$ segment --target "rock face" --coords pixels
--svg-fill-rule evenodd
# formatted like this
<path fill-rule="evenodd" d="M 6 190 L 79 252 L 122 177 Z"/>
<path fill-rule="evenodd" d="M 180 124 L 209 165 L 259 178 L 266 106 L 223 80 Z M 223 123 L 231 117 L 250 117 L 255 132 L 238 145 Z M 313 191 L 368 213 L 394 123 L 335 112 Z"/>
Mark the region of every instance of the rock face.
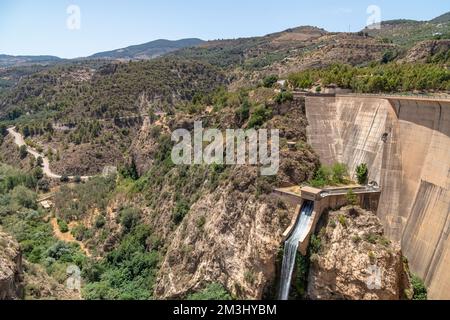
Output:
<path fill-rule="evenodd" d="M 189 212 L 180 225 L 171 230 L 171 206 L 167 199 L 156 202 L 161 210 L 156 214 L 148 213 L 149 223 L 167 244 L 167 252 L 159 272 L 155 289 L 155 297 L 162 299 L 178 299 L 202 289 L 210 283 L 220 283 L 235 297 L 245 299 L 261 299 L 274 283 L 276 260 L 282 238 L 282 234 L 289 224 L 295 210 L 290 210 L 275 197 L 271 195 L 274 185 L 297 185 L 309 179 L 318 166 L 317 156 L 308 148 L 300 147 L 290 150 L 287 146 L 282 148 L 280 170 L 274 181 L 259 176 L 259 167 L 239 166 L 228 168 L 227 177 L 213 190 L 203 190 L 190 208 Z M 292 141 L 304 141 L 306 123 L 298 105 L 285 106 L 289 111 L 290 117 L 284 116 L 280 110 L 274 110 L 275 116 L 267 125 L 268 129 L 274 126 L 280 129 L 282 137 Z M 160 194 L 172 194 L 178 192 L 166 183 Z M 226 123 L 229 118 L 223 111 L 220 123 Z M 189 121 L 181 121 L 181 127 L 189 127 Z M 203 185 L 208 185 L 208 181 L 201 181 L 199 189 L 204 189 Z M 195 174 L 191 180 L 198 179 L 199 174 Z M 168 226 L 165 230 L 160 226 Z"/>
<path fill-rule="evenodd" d="M 18 243 L 0 230 L 0 300 L 15 300 L 22 299 L 24 294 L 23 272 L 22 263 L 22 254 Z"/>
<path fill-rule="evenodd" d="M 218 282 L 224 285 L 234 296 L 251 299 L 261 299 L 266 285 L 273 279 L 275 272 L 275 260 L 283 229 L 282 221 L 287 212 L 255 197 L 232 189 L 227 188 L 206 196 L 194 205 L 189 216 L 184 223 L 175 233 L 164 262 L 155 293 L 160 298 L 180 298 L 192 291 L 200 290 L 209 282 Z M 203 218 L 204 226 L 200 225 Z"/>
<path fill-rule="evenodd" d="M 321 249 L 319 253 L 311 256 L 311 268 L 309 277 L 308 294 L 311 299 L 342 300 L 398 300 L 406 297 L 412 293 L 407 265 L 404 261 L 400 246 L 389 241 L 383 236 L 383 228 L 379 219 L 373 213 L 359 209 L 345 208 L 341 211 L 330 213 L 328 221 L 328 225 L 322 229 L 320 236 L 321 242 Z"/>

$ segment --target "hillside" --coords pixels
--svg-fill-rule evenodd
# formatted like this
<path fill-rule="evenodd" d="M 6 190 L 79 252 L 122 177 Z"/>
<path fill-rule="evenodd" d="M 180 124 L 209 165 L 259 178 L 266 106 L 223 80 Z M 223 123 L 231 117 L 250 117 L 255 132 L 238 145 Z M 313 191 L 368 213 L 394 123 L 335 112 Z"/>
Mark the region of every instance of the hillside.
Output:
<path fill-rule="evenodd" d="M 430 21 L 431 23 L 435 23 L 439 24 L 440 23 L 445 23 L 450 22 L 450 12 L 448 12 L 444 14 L 438 17 L 437 17 Z"/>
<path fill-rule="evenodd" d="M 429 21 L 399 20 L 386 21 L 382 23 L 382 28 L 378 30 L 376 29 L 364 29 L 363 31 L 374 37 L 386 42 L 391 42 L 407 49 L 411 48 L 416 44 L 421 41 L 431 40 L 438 37 L 442 37 L 447 38 L 450 33 L 450 19 L 448 19 L 449 13 L 448 13 Z"/>
<path fill-rule="evenodd" d="M 46 65 L 61 61 L 63 60 L 54 56 L 15 56 L 0 54 L 0 68 L 3 68 L 15 66 L 41 65 Z"/>
<path fill-rule="evenodd" d="M 54 166 L 61 172 L 74 174 L 99 174 L 105 165 L 120 165 L 124 160 L 124 156 L 136 132 L 142 124 L 142 118 L 157 113 L 174 113 L 176 109 L 182 107 L 194 97 L 196 93 L 209 93 L 225 83 L 225 75 L 213 67 L 202 63 L 172 59 L 160 59 L 149 61 L 106 64 L 99 67 L 71 65 L 47 69 L 24 78 L 14 89 L 5 94 L 5 98 L 0 100 L 0 118 L 15 122 L 21 129 L 26 131 L 26 137 L 33 140 L 45 150 L 51 149 L 55 153 L 63 154 L 63 148 L 71 150 L 70 159 L 63 155 L 59 159 L 55 158 Z M 51 141 L 46 138 L 52 133 Z"/>
<path fill-rule="evenodd" d="M 199 39 L 185 39 L 174 41 L 161 39 L 158 40 L 139 45 L 136 45 L 125 48 L 105 52 L 101 52 L 93 55 L 86 59 L 110 59 L 133 60 L 143 60 L 152 59 L 183 48 L 190 47 L 194 47 L 204 42 Z"/>

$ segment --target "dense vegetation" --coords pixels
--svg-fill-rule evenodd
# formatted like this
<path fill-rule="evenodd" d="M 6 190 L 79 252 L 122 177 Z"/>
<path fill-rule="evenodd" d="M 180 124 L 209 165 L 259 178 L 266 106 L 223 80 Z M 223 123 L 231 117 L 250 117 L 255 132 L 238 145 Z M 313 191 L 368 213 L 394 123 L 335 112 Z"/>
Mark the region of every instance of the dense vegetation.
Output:
<path fill-rule="evenodd" d="M 326 186 L 333 186 L 347 184 L 349 175 L 347 166 L 341 163 L 337 163 L 332 166 L 323 165 L 319 168 L 315 174 L 314 179 L 310 181 L 311 186 L 319 188 L 322 188 Z"/>
<path fill-rule="evenodd" d="M 411 281 L 413 288 L 414 293 L 413 296 L 413 300 L 427 300 L 428 296 L 427 289 L 422 279 L 416 275 L 411 275 Z"/>
<path fill-rule="evenodd" d="M 289 80 L 292 85 L 298 88 L 309 88 L 318 82 L 325 86 L 333 84 L 337 85 L 342 88 L 346 88 L 351 89 L 356 92 L 366 93 L 397 92 L 428 91 L 437 91 L 450 90 L 450 71 L 443 66 L 431 64 L 406 64 L 391 63 L 387 64 L 374 64 L 370 66 L 358 68 L 347 65 L 337 64 L 324 69 L 314 69 L 290 75 Z"/>
<path fill-rule="evenodd" d="M 38 207 L 36 202 L 37 194 L 33 191 L 34 187 L 29 185 L 29 181 L 33 180 L 32 176 L 21 172 L 4 165 L 0 165 L 0 175 L 1 179 L 0 190 L 0 225 L 9 233 L 15 236 L 20 244 L 26 259 L 32 263 L 36 263 L 45 267 L 48 273 L 61 283 L 65 281 L 67 277 L 66 269 L 70 265 L 74 264 L 81 268 L 86 262 L 86 258 L 80 249 L 78 245 L 61 242 L 54 238 L 52 227 L 46 220 L 47 213 Z"/>
<path fill-rule="evenodd" d="M 160 259 L 160 256 L 157 250 L 159 245 L 153 237 L 151 231 L 148 226 L 132 224 L 129 229 L 126 228 L 119 246 L 107 255 L 105 259 L 99 262 L 97 261 L 93 262 L 83 271 L 83 275 L 87 282 L 83 290 L 83 296 L 89 300 L 147 300 L 152 298 L 153 287 Z M 147 250 L 151 245 L 153 249 Z"/>
<path fill-rule="evenodd" d="M 74 187 L 62 186 L 60 192 L 56 193 L 55 198 L 55 206 L 59 218 L 69 222 L 72 221 L 77 221 L 94 208 L 104 212 L 110 196 L 115 187 L 115 176 L 111 176 L 106 178 L 102 177 L 96 177 L 83 184 L 80 184 Z"/>
<path fill-rule="evenodd" d="M 224 81 L 224 76 L 213 67 L 200 63 L 175 59 L 162 58 L 157 60 L 106 65 L 95 70 L 74 65 L 60 66 L 37 73 L 21 81 L 18 85 L 8 96 L 4 104 L 10 106 L 3 115 L 3 120 L 15 120 L 23 115 L 23 122 L 28 119 L 49 121 L 50 119 L 68 124 L 73 124 L 86 119 L 114 119 L 148 112 L 150 107 L 148 103 L 152 103 L 153 109 L 166 111 L 181 101 L 192 99 L 196 92 L 209 92 Z M 31 116 L 24 115 L 31 112 Z"/>

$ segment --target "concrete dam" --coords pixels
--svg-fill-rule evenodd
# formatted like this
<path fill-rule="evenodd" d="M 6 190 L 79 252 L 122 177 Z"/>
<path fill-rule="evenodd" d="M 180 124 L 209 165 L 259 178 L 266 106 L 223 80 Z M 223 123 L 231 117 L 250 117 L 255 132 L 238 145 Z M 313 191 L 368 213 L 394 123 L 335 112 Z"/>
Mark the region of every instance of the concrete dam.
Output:
<path fill-rule="evenodd" d="M 339 162 L 347 164 L 352 174 L 360 163 L 366 163 L 369 168 L 369 181 L 376 181 L 382 189 L 377 212 L 383 223 L 388 237 L 401 243 L 404 254 L 408 259 L 413 272 L 423 278 L 429 290 L 429 299 L 450 299 L 450 104 L 449 100 L 427 98 L 351 96 L 339 96 L 333 97 L 305 97 L 306 114 L 309 122 L 307 132 L 309 142 L 325 164 Z"/>

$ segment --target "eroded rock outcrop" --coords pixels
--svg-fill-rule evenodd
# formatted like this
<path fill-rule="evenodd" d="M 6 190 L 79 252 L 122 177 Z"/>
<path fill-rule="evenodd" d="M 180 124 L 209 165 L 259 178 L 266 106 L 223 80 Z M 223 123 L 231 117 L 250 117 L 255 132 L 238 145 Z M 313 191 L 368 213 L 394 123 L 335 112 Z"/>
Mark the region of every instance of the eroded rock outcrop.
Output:
<path fill-rule="evenodd" d="M 321 244 L 321 249 L 319 253 L 311 256 L 311 267 L 308 285 L 308 294 L 311 299 L 346 300 L 397 300 L 410 297 L 412 292 L 407 264 L 404 259 L 399 245 L 391 242 L 385 238 L 383 228 L 379 219 L 375 214 L 361 209 L 348 207 L 330 214 L 327 226 L 323 228 L 320 234 Z"/>
<path fill-rule="evenodd" d="M 24 294 L 23 272 L 22 261 L 22 253 L 18 243 L 11 237 L 0 230 L 0 300 L 15 300 L 22 299 Z"/>

